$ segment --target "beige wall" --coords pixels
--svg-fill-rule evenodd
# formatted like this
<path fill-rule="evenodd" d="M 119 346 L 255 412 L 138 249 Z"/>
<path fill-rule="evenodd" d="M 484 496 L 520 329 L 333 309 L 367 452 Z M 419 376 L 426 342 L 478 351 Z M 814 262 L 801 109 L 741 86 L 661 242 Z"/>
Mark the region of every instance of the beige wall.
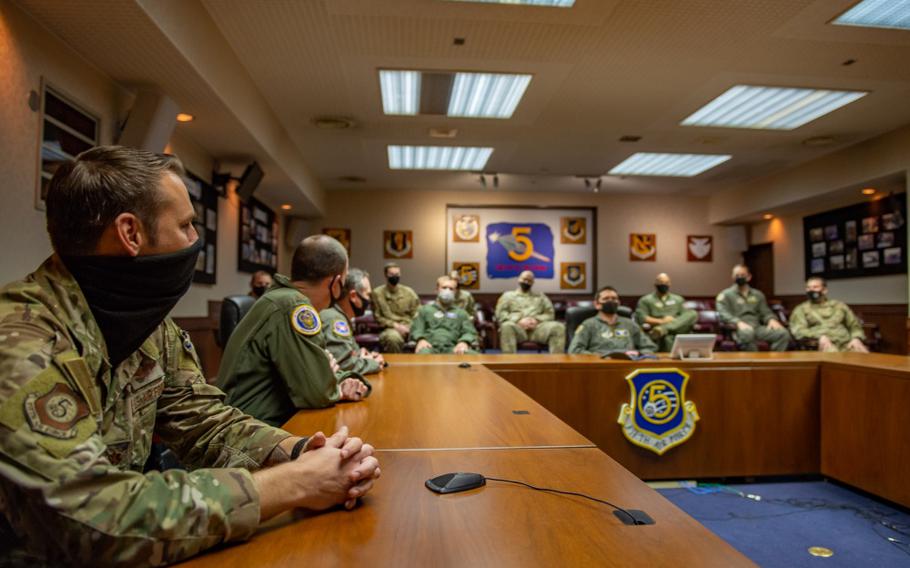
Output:
<path fill-rule="evenodd" d="M 707 198 L 698 197 L 610 195 L 604 194 L 512 193 L 489 191 L 454 192 L 420 191 L 327 191 L 327 218 L 307 223 L 302 235 L 318 232 L 324 227 L 348 227 L 352 229 L 352 265 L 367 269 L 373 276 L 373 282 L 382 282 L 382 230 L 397 229 L 412 230 L 414 235 L 414 259 L 401 261 L 404 282 L 414 287 L 420 294 L 433 292 L 436 277 L 445 270 L 445 250 L 446 204 L 595 206 L 597 210 L 597 227 L 598 285 L 613 284 L 625 295 L 643 294 L 651 290 L 654 277 L 660 270 L 669 272 L 679 293 L 696 296 L 714 295 L 728 283 L 730 267 L 740 259 L 741 250 L 731 250 L 725 235 L 731 229 L 711 226 L 707 223 Z M 630 232 L 652 232 L 657 234 L 658 250 L 656 262 L 629 262 L 628 257 L 628 236 Z M 690 234 L 714 234 L 716 247 L 712 263 L 686 262 L 686 236 Z"/>

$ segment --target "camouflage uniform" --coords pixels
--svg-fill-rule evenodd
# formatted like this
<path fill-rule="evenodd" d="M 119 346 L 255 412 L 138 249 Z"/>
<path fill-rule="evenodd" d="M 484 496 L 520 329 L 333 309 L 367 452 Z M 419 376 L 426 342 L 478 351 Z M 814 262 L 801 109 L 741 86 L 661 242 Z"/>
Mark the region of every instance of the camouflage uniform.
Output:
<path fill-rule="evenodd" d="M 632 319 L 618 316 L 613 324 L 609 324 L 597 314 L 581 323 L 576 330 L 569 348 L 569 353 L 575 354 L 584 353 L 605 354 L 618 351 L 638 351 L 642 353 L 653 353 L 657 347 L 653 342 Z"/>
<path fill-rule="evenodd" d="M 340 308 L 332 306 L 320 312 L 322 323 L 322 335 L 327 349 L 334 357 L 342 371 L 352 371 L 365 375 L 379 372 L 381 368 L 379 362 L 370 357 L 363 357 L 360 353 L 360 347 L 354 339 L 352 332 L 352 326 L 350 321 Z"/>
<path fill-rule="evenodd" d="M 411 328 L 411 336 L 414 341 L 425 339 L 431 344 L 432 348 L 422 350 L 417 353 L 452 353 L 455 346 L 460 342 L 468 344 L 470 350 L 477 349 L 478 337 L 472 318 L 462 309 L 454 306 L 448 309 L 441 307 L 437 302 L 421 306 Z"/>
<path fill-rule="evenodd" d="M 461 289 L 459 288 L 456 294 L 454 305 L 466 311 L 472 319 L 475 317 L 476 307 L 476 303 L 472 294 L 466 290 Z"/>
<path fill-rule="evenodd" d="M 548 344 L 550 353 L 565 353 L 565 327 L 563 323 L 554 321 L 555 315 L 552 303 L 544 293 L 532 291 L 526 293 L 520 290 L 506 291 L 497 302 L 495 312 L 500 331 L 500 346 L 503 353 L 515 353 L 519 342 L 531 340 L 540 343 Z M 539 322 L 537 327 L 530 333 L 519 326 L 517 322 L 526 317 L 533 317 Z"/>
<path fill-rule="evenodd" d="M 189 336 L 167 318 L 140 347 L 115 369 L 110 368 L 102 334 L 76 281 L 55 255 L 25 279 L 8 285 L 0 291 L 0 536 L 0 565 L 4 555 L 18 555 L 22 547 L 54 563 L 156 565 L 178 561 L 222 542 L 245 539 L 257 529 L 260 514 L 258 493 L 250 472 L 264 466 L 276 444 L 291 435 L 262 423 L 223 403 L 223 393 L 205 382 Z M 155 434 L 193 471 L 172 470 L 142 474 Z"/>
<path fill-rule="evenodd" d="M 405 285 L 399 283 L 393 292 L 386 284 L 373 289 L 371 296 L 373 314 L 377 322 L 385 328 L 380 334 L 379 339 L 384 352 L 395 353 L 400 353 L 403 349 L 406 339 L 394 327 L 395 323 L 410 325 L 421 305 L 420 299 L 413 289 Z"/>
<path fill-rule="evenodd" d="M 828 337 L 833 345 L 828 351 L 852 350 L 847 346 L 854 339 L 865 340 L 865 335 L 862 324 L 849 307 L 841 301 L 827 299 L 818 303 L 806 301 L 797 306 L 792 313 L 790 319 L 790 330 L 793 336 L 798 340 L 810 338 L 817 339 L 823 335 Z"/>
<path fill-rule="evenodd" d="M 339 385 L 342 379 L 354 376 L 370 386 L 359 374 L 343 371 L 336 376 L 332 371 L 321 332 L 322 323 L 317 312 L 307 297 L 298 291 L 286 276 L 275 274 L 273 287 L 255 303 L 233 332 L 225 348 L 217 381 L 218 386 L 226 392 L 228 403 L 269 424 L 280 425 L 290 419 L 298 410 L 328 407 L 339 401 L 341 396 Z"/>
<path fill-rule="evenodd" d="M 639 298 L 635 312 L 635 319 L 639 325 L 644 325 L 646 317 L 661 318 L 667 316 L 673 316 L 673 321 L 665 324 L 653 325 L 649 334 L 657 343 L 660 351 L 668 353 L 671 349 L 676 335 L 690 333 L 698 317 L 696 311 L 682 307 L 685 301 L 681 295 L 669 293 L 662 297 L 655 291 Z"/>
<path fill-rule="evenodd" d="M 763 293 L 753 288 L 749 287 L 745 296 L 741 295 L 736 284 L 720 292 L 716 298 L 716 303 L 719 316 L 722 323 L 733 324 L 742 321 L 752 326 L 752 330 L 735 330 L 733 336 L 742 351 L 758 351 L 756 340 L 763 340 L 769 343 L 773 351 L 785 351 L 788 347 L 790 335 L 786 329 L 771 329 L 766 325 L 772 320 L 778 320 L 769 306 Z"/>

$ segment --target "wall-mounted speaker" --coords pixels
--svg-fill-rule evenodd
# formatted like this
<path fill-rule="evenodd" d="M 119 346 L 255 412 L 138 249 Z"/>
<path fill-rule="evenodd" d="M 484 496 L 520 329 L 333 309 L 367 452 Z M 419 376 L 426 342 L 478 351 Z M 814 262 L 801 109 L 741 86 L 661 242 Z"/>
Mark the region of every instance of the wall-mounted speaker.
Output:
<path fill-rule="evenodd" d="M 264 176 L 264 172 L 256 161 L 247 166 L 237 185 L 236 192 L 240 200 L 245 203 L 251 198 L 253 194 L 260 184 Z"/>

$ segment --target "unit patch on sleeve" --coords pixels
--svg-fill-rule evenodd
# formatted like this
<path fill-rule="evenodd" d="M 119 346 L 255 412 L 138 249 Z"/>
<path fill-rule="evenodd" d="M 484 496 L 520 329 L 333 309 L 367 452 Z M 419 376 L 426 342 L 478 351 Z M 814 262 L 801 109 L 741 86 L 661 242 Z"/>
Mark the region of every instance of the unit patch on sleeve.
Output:
<path fill-rule="evenodd" d="M 291 315 L 291 322 L 292 326 L 297 333 L 308 336 L 312 336 L 317 334 L 322 330 L 321 321 L 318 314 L 314 308 L 307 304 L 301 304 L 295 308 Z"/>
<path fill-rule="evenodd" d="M 342 320 L 337 320 L 333 325 L 333 332 L 337 335 L 341 337 L 351 337 L 351 331 L 349 326 L 347 322 Z"/>
<path fill-rule="evenodd" d="M 31 427 L 35 431 L 58 439 L 70 439 L 76 435 L 76 423 L 89 415 L 89 409 L 84 400 L 67 385 L 63 383 L 57 383 L 50 391 L 43 395 L 29 394 L 26 398 L 24 403 L 26 416 Z"/>

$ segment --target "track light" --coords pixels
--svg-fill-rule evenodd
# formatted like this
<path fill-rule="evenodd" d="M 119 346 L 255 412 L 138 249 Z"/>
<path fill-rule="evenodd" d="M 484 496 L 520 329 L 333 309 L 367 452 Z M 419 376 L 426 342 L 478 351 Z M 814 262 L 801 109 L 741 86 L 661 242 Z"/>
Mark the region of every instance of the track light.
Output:
<path fill-rule="evenodd" d="M 602 182 L 602 178 L 598 177 L 595 183 L 594 188 L 594 193 L 598 193 L 601 188 Z"/>
<path fill-rule="evenodd" d="M 493 177 L 493 184 L 494 188 L 498 188 L 499 186 L 499 181 L 498 174 L 494 174 Z"/>
<path fill-rule="evenodd" d="M 591 183 L 589 178 L 586 177 L 582 179 L 584 179 L 584 182 L 586 189 L 591 189 Z"/>
<path fill-rule="evenodd" d="M 486 179 L 484 174 L 480 174 L 479 181 L 483 188 L 487 188 L 487 184 Z"/>

